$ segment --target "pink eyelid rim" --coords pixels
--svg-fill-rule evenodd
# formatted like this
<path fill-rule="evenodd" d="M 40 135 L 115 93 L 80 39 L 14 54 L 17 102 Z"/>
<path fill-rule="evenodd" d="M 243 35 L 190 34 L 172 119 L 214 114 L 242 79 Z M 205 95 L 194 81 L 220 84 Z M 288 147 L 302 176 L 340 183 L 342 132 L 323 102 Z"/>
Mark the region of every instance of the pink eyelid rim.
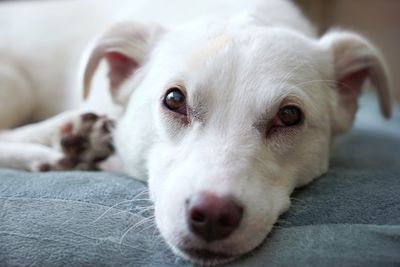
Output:
<path fill-rule="evenodd" d="M 278 115 L 276 115 L 271 124 L 271 127 L 269 128 L 278 127 L 285 127 L 285 126 L 281 120 L 280 120 Z"/>

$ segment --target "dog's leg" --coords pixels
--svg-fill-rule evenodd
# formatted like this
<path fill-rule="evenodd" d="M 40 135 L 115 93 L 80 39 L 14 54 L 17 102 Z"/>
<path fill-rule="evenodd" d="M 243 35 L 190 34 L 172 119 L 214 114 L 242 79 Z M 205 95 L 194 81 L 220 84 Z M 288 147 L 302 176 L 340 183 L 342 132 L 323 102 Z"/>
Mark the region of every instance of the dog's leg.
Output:
<path fill-rule="evenodd" d="M 0 129 L 11 128 L 28 122 L 31 118 L 34 111 L 36 99 L 35 98 L 35 92 L 26 74 L 13 63 L 13 61 L 8 62 L 1 59 L 0 64 Z M 0 56 L 2 56 L 1 52 Z"/>
<path fill-rule="evenodd" d="M 63 158 L 63 154 L 58 150 L 51 147 L 52 139 L 57 133 L 62 124 L 77 115 L 76 112 L 66 112 L 50 119 L 37 123 L 10 130 L 6 130 L 0 131 L 0 167 L 5 168 L 10 168 L 29 171 L 38 171 L 45 170 L 48 165 L 55 165 Z"/>
<path fill-rule="evenodd" d="M 51 146 L 53 138 L 58 134 L 60 129 L 62 125 L 75 119 L 83 112 L 75 110 L 73 111 L 67 111 L 49 119 L 33 124 L 31 124 L 14 129 L 0 131 L 0 142 L 27 143 L 32 143 L 39 144 L 47 146 Z"/>
<path fill-rule="evenodd" d="M 63 159 L 63 154 L 60 152 L 51 148 L 39 144 L 23 143 L 4 143 L 0 142 L 0 168 L 9 168 L 28 171 L 43 171 L 47 170 L 50 163 L 54 165 L 58 162 Z"/>
<path fill-rule="evenodd" d="M 113 121 L 104 116 L 99 116 L 93 113 L 82 113 L 82 111 L 68 111 L 45 121 L 0 133 L 0 167 L 9 167 L 27 170 L 78 170 L 94 170 L 99 168 L 98 164 L 108 158 L 114 151 L 111 135 L 112 128 L 114 127 Z M 23 148 L 26 144 L 27 148 Z"/>

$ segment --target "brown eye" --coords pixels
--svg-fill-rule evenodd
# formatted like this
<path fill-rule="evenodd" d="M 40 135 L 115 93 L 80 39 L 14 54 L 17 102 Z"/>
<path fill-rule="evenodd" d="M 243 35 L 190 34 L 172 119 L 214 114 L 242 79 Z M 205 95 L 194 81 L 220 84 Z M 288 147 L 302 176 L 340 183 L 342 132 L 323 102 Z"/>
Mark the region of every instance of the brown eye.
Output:
<path fill-rule="evenodd" d="M 186 98 L 183 92 L 178 88 L 173 88 L 169 90 L 168 90 L 164 98 L 164 106 L 170 110 L 187 116 Z"/>
<path fill-rule="evenodd" d="M 303 122 L 303 115 L 301 111 L 298 107 L 294 106 L 288 106 L 281 108 L 278 114 L 279 122 L 280 126 L 286 127 L 298 125 Z"/>

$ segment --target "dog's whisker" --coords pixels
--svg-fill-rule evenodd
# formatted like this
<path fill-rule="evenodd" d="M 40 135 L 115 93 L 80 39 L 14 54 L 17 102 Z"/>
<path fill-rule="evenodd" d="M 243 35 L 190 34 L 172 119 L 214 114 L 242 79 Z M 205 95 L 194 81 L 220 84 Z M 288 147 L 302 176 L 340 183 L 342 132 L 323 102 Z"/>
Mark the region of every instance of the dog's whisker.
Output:
<path fill-rule="evenodd" d="M 135 213 L 135 215 L 141 215 L 147 212 L 149 212 L 153 210 L 155 208 L 153 207 L 147 207 L 149 208 L 145 208 L 141 210 L 140 211 Z"/>
<path fill-rule="evenodd" d="M 122 201 L 118 203 L 117 203 L 110 207 L 97 218 L 91 223 L 95 223 L 105 216 L 107 213 L 114 209 L 118 206 L 122 204 L 128 203 L 132 203 L 136 201 L 146 201 L 149 199 L 132 199 L 128 200 Z M 122 211 L 126 211 L 128 210 L 124 210 Z"/>
<path fill-rule="evenodd" d="M 280 90 L 284 84 L 284 82 L 288 80 L 290 78 L 291 78 L 295 71 L 300 68 L 306 66 L 304 65 L 309 64 L 305 62 L 301 64 L 295 66 L 281 78 L 278 84 L 278 90 Z"/>
<path fill-rule="evenodd" d="M 141 201 L 146 202 L 151 202 L 151 199 L 147 198 L 143 198 L 139 199 L 133 199 L 130 201 L 134 202 L 138 201 L 137 202 Z"/>
<path fill-rule="evenodd" d="M 126 201 L 122 201 L 118 203 L 117 203 L 110 207 L 97 218 L 91 223 L 93 223 L 97 222 L 99 220 L 103 217 L 110 211 L 120 205 L 126 203 L 132 202 L 132 200 L 124 200 Z"/>
<path fill-rule="evenodd" d="M 150 209 L 148 210 L 152 209 L 156 209 L 155 208 L 152 204 L 151 206 L 135 206 L 129 209 L 131 211 L 140 211 L 144 209 Z"/>
<path fill-rule="evenodd" d="M 303 63 L 298 65 L 293 68 L 288 74 L 283 77 L 280 84 L 279 85 L 278 89 L 281 90 L 284 85 L 285 87 L 285 82 L 290 81 L 294 76 L 296 71 L 301 68 L 306 67 L 310 67 L 311 69 L 312 65 L 309 63 L 305 62 Z"/>
<path fill-rule="evenodd" d="M 116 216 L 120 214 L 128 213 L 134 215 L 136 215 L 136 213 L 133 213 L 133 209 L 130 209 L 126 210 L 121 210 L 115 213 L 114 212 L 112 216 Z"/>
<path fill-rule="evenodd" d="M 335 80 L 312 80 L 310 81 L 303 82 L 301 83 L 297 83 L 296 86 L 307 85 L 305 84 L 320 83 L 324 83 L 330 85 L 328 86 L 333 86 L 338 84 L 339 83 Z"/>
<path fill-rule="evenodd" d="M 149 222 L 150 221 L 156 217 L 153 215 L 152 216 L 146 217 L 139 221 L 135 224 L 134 223 L 133 227 L 138 227 L 144 224 L 145 223 Z"/>
<path fill-rule="evenodd" d="M 154 227 L 156 227 L 156 225 L 153 221 L 153 223 L 151 223 L 147 226 L 143 228 L 139 231 L 137 232 L 140 233 L 141 233 L 145 231 Z"/>
<path fill-rule="evenodd" d="M 135 199 L 144 195 L 144 194 L 148 194 L 149 191 L 148 188 L 146 188 L 140 191 L 134 196 L 133 197 L 132 199 Z"/>
<path fill-rule="evenodd" d="M 135 196 L 134 197 L 133 199 L 137 199 L 139 197 L 143 196 L 144 194 L 148 194 L 149 192 L 150 191 L 146 188 L 147 189 L 144 189 L 141 191 Z"/>
<path fill-rule="evenodd" d="M 123 241 L 128 233 L 132 230 L 136 229 L 135 228 L 140 226 L 154 219 L 154 216 L 153 216 L 146 218 L 129 227 L 125 233 L 124 233 L 120 239 L 120 246 L 123 242 Z"/>

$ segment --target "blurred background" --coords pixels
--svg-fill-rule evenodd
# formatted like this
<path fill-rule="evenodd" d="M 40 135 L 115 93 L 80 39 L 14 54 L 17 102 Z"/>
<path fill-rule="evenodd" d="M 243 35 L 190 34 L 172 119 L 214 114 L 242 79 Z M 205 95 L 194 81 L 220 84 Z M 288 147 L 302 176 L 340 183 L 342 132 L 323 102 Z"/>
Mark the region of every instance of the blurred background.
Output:
<path fill-rule="evenodd" d="M 390 67 L 394 93 L 398 102 L 400 102 L 400 21 L 400 0 L 295 0 L 302 9 L 305 14 L 317 25 L 321 33 L 332 27 L 341 27 L 359 32 L 367 37 L 381 49 Z"/>
<path fill-rule="evenodd" d="M 356 31 L 361 33 L 367 37 L 381 49 L 390 67 L 394 94 L 398 102 L 400 102 L 400 41 L 400 0 L 294 0 L 318 28 L 321 34 L 332 27 L 340 27 Z M 11 1 L 22 1 L 20 0 L 0 0 L 0 2 Z M 42 0 L 30 0 L 33 1 L 44 1 Z M 45 0 L 48 1 L 57 1 L 55 0 Z"/>

